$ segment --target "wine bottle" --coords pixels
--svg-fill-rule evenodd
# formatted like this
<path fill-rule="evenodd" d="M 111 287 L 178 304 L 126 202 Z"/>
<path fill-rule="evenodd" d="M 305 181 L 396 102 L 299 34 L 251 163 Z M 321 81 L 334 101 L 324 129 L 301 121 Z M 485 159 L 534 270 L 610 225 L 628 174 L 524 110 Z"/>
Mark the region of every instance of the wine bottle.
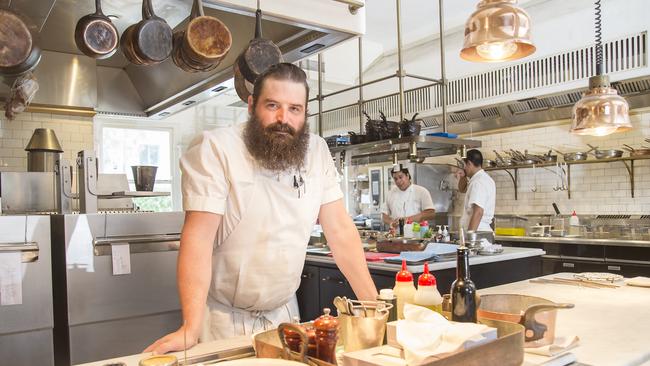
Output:
<path fill-rule="evenodd" d="M 457 279 L 452 283 L 451 292 L 452 309 L 451 314 L 452 321 L 461 322 L 477 322 L 476 287 L 469 275 L 469 249 L 461 245 L 457 250 Z"/>

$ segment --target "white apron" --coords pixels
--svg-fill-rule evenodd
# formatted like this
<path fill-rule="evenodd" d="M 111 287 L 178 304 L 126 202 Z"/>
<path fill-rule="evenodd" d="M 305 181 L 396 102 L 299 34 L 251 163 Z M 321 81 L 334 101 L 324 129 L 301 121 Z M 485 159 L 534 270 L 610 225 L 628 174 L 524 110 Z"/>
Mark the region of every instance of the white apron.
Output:
<path fill-rule="evenodd" d="M 275 174 L 252 171 L 233 184 L 238 184 L 238 189 L 245 198 L 241 217 L 231 218 L 233 230 L 229 233 L 223 232 L 223 223 L 217 234 L 217 243 L 213 249 L 212 282 L 208 296 L 206 316 L 201 337 L 202 342 L 248 334 L 277 327 L 281 322 L 289 322 L 299 314 L 295 293 L 299 286 L 310 233 L 319 213 L 322 196 L 322 180 L 304 172 L 300 173 L 306 183 L 298 191 L 293 185 L 293 173 L 279 177 Z M 226 207 L 237 204 L 235 199 L 229 200 Z"/>

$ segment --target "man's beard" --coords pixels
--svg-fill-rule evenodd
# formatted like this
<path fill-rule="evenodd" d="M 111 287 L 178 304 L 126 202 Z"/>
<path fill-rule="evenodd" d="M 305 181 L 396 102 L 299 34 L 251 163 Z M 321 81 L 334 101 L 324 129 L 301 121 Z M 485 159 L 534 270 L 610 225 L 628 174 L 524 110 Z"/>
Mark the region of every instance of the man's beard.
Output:
<path fill-rule="evenodd" d="M 306 120 L 301 129 L 297 131 L 289 125 L 280 123 L 275 123 L 263 128 L 261 121 L 254 114 L 250 116 L 244 131 L 243 137 L 248 150 L 255 159 L 259 165 L 266 169 L 278 172 L 292 169 L 300 169 L 303 165 L 309 143 L 309 131 L 308 124 Z M 284 131 L 286 134 L 279 133 Z"/>

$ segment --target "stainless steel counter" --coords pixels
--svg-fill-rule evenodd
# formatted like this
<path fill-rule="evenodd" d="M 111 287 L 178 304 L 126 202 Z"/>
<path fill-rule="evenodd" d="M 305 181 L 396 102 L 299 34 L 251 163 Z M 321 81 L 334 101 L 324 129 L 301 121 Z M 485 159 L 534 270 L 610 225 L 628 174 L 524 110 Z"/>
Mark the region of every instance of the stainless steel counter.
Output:
<path fill-rule="evenodd" d="M 615 239 L 599 239 L 581 238 L 573 237 L 569 238 L 565 237 L 534 237 L 526 236 L 522 237 L 512 236 L 495 236 L 495 242 L 511 242 L 534 243 L 551 244 L 555 243 L 560 244 L 572 244 L 595 245 L 617 246 L 628 247 L 650 247 L 650 241 Z"/>
<path fill-rule="evenodd" d="M 504 247 L 504 252 L 497 255 L 486 256 L 478 255 L 470 257 L 470 265 L 475 265 L 510 260 L 538 256 L 546 254 L 543 250 L 534 248 L 526 248 Z M 397 272 L 401 269 L 400 265 L 381 262 L 368 262 L 368 269 L 383 270 L 393 272 Z M 436 262 L 430 262 L 429 269 L 433 271 L 455 268 L 456 264 L 455 260 L 450 261 Z M 332 257 L 308 254 L 306 258 L 306 262 L 325 263 L 335 263 Z M 408 265 L 408 271 L 415 273 L 423 273 L 423 265 Z"/>

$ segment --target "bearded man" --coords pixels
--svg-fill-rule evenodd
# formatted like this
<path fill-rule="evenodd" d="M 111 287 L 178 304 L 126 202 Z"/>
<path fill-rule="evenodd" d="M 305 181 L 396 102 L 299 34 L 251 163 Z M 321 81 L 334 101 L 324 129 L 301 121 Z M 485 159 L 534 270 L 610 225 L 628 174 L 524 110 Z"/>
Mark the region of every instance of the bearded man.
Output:
<path fill-rule="evenodd" d="M 345 210 L 335 168 L 326 144 L 322 138 L 310 133 L 306 120 L 309 89 L 304 71 L 291 64 L 283 63 L 272 66 L 256 80 L 252 97 L 248 99 L 249 119 L 245 125 L 205 132 L 193 142 L 181 160 L 183 204 L 186 215 L 181 237 L 177 276 L 184 323 L 179 330 L 160 339 L 147 348 L 144 352 L 164 353 L 183 349 L 183 336 L 186 331 L 189 347 L 199 342 L 227 338 L 273 328 L 299 315 L 295 293 L 299 286 L 310 233 L 316 220 L 320 221 L 337 265 L 346 277 L 359 300 L 375 300 L 377 292 L 368 270 L 357 230 Z"/>

